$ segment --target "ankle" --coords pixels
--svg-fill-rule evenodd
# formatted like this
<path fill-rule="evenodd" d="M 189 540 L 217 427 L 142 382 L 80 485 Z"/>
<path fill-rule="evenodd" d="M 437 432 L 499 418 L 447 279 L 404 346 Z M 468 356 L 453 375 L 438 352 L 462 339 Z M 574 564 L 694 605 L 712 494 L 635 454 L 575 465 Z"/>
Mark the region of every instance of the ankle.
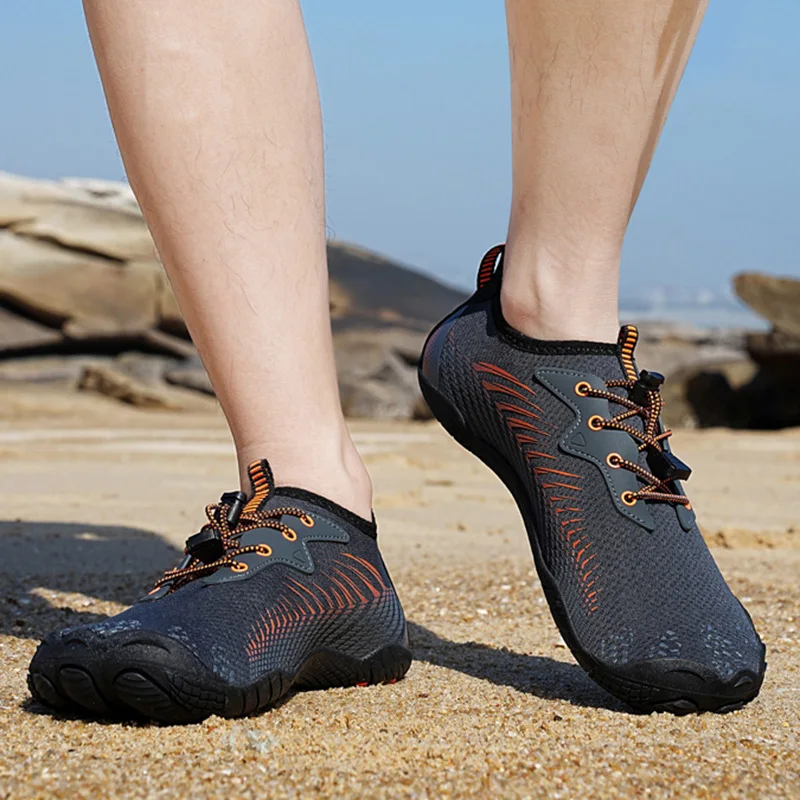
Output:
<path fill-rule="evenodd" d="M 566 260 L 547 250 L 528 250 L 509 246 L 504 260 L 501 305 L 503 316 L 508 324 L 529 337 L 546 340 L 573 340 L 611 342 L 616 341 L 619 329 L 618 306 L 618 258 L 581 258 L 574 256 Z"/>
<path fill-rule="evenodd" d="M 560 307 L 542 299 L 541 294 L 533 292 L 526 294 L 503 286 L 501 290 L 501 307 L 504 319 L 514 329 L 531 338 L 550 341 L 563 341 L 616 342 L 619 331 L 619 324 L 617 314 L 603 314 L 589 304 L 562 302 Z"/>
<path fill-rule="evenodd" d="M 369 521 L 372 515 L 372 483 L 368 472 L 346 429 L 341 439 L 326 446 L 317 441 L 312 447 L 285 449 L 275 442 L 250 443 L 238 449 L 240 479 L 243 491 L 250 492 L 247 470 L 249 464 L 261 458 L 269 458 L 277 486 L 291 486 L 313 492 L 333 501 Z"/>

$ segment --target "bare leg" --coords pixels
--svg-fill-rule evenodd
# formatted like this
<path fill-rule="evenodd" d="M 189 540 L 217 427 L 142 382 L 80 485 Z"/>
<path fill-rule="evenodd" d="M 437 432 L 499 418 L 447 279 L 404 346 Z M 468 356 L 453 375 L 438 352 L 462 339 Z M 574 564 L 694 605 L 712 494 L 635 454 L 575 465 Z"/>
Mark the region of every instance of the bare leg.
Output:
<path fill-rule="evenodd" d="M 326 265 L 322 132 L 316 82 L 297 0 L 237 0 L 233 14 L 230 4 L 191 0 L 85 0 L 85 9 L 117 136 L 130 180 L 151 229 L 190 330 L 205 363 L 233 433 L 241 470 L 253 459 L 269 457 L 278 482 L 312 490 L 368 517 L 372 494 L 369 478 L 346 430 L 339 403 L 329 319 Z"/>
<path fill-rule="evenodd" d="M 552 339 L 615 340 L 617 331 L 619 263 L 624 235 L 705 10 L 708 0 L 572 0 L 507 0 L 512 86 L 514 188 L 502 297 L 504 313 L 511 325 L 534 337 Z"/>

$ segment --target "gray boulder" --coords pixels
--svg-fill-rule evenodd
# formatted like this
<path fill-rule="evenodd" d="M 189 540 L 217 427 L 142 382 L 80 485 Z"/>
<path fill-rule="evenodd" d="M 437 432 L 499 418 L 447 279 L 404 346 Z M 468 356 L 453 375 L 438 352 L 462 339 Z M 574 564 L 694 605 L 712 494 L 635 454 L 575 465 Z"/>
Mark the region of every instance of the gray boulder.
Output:
<path fill-rule="evenodd" d="M 209 395 L 215 395 L 214 390 L 206 371 L 199 357 L 195 357 L 168 369 L 165 374 L 166 381 L 172 385 L 186 388 Z"/>
<path fill-rule="evenodd" d="M 45 349 L 61 342 L 62 336 L 58 331 L 35 321 L 28 319 L 5 308 L 0 307 L 0 358 Z"/>
<path fill-rule="evenodd" d="M 147 385 L 114 366 L 108 365 L 92 365 L 85 368 L 78 384 L 78 389 L 82 391 L 93 392 L 136 407 L 155 410 L 181 410 L 181 405 L 173 399 L 165 392 Z"/>
<path fill-rule="evenodd" d="M 741 273 L 734 278 L 734 287 L 738 297 L 757 313 L 766 319 L 773 325 L 775 330 L 791 336 L 800 337 L 800 279 L 780 277 L 758 273 Z"/>
<path fill-rule="evenodd" d="M 342 405 L 346 416 L 386 419 L 409 419 L 424 416 L 421 406 L 422 400 L 416 377 L 416 366 L 424 339 L 423 335 L 412 331 L 386 329 L 374 331 L 352 331 L 335 337 L 338 378 Z"/>
<path fill-rule="evenodd" d="M 142 332 L 157 324 L 157 300 L 163 276 L 146 262 L 122 263 L 24 236 L 19 236 L 8 230 L 0 230 L 0 300 L 26 311 L 29 316 L 64 331 L 68 335 L 79 335 Z"/>

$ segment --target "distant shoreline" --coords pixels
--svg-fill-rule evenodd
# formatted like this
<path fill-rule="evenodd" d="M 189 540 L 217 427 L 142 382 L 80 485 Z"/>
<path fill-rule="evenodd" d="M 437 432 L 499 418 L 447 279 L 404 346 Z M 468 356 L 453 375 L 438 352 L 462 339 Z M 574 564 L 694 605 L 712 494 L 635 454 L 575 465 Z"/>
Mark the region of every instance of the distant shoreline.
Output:
<path fill-rule="evenodd" d="M 770 323 L 746 309 L 686 307 L 667 308 L 663 307 L 646 311 L 640 309 L 634 310 L 627 309 L 623 306 L 620 311 L 620 317 L 623 322 L 638 323 L 658 323 L 672 326 L 685 325 L 705 329 L 721 329 L 743 331 L 769 331 Z"/>

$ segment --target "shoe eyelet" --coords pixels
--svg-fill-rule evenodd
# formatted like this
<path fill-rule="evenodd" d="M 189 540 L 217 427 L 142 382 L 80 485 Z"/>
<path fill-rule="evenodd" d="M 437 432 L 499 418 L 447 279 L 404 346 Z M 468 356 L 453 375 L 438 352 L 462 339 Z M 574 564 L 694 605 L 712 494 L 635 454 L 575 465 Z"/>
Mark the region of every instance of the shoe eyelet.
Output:
<path fill-rule="evenodd" d="M 314 527 L 315 523 L 314 518 L 309 515 L 305 515 L 304 517 L 300 517 L 301 523 L 306 527 L 310 528 Z"/>
<path fill-rule="evenodd" d="M 581 397 L 587 397 L 589 391 L 592 387 L 588 382 L 584 381 L 580 381 L 575 385 L 574 390 L 577 395 Z"/>
<path fill-rule="evenodd" d="M 257 555 L 264 557 L 270 557 L 272 554 L 272 548 L 268 545 L 262 544 L 257 546 L 258 549 L 256 551 Z"/>
<path fill-rule="evenodd" d="M 623 504 L 629 507 L 634 507 L 639 500 L 633 496 L 633 492 L 626 491 L 622 493 L 620 498 Z"/>
<path fill-rule="evenodd" d="M 598 415 L 593 415 L 587 420 L 587 424 L 590 429 L 594 431 L 599 431 L 603 429 L 603 424 L 604 420 Z"/>
<path fill-rule="evenodd" d="M 297 533 L 293 530 L 289 528 L 289 529 L 282 531 L 283 537 L 288 541 L 293 542 L 297 540 Z"/>
<path fill-rule="evenodd" d="M 234 562 L 231 566 L 231 571 L 238 573 L 242 573 L 247 572 L 249 568 L 248 565 L 242 562 Z"/>
<path fill-rule="evenodd" d="M 608 455 L 606 461 L 608 466 L 614 469 L 619 469 L 623 460 L 621 456 L 617 453 L 613 452 Z"/>

